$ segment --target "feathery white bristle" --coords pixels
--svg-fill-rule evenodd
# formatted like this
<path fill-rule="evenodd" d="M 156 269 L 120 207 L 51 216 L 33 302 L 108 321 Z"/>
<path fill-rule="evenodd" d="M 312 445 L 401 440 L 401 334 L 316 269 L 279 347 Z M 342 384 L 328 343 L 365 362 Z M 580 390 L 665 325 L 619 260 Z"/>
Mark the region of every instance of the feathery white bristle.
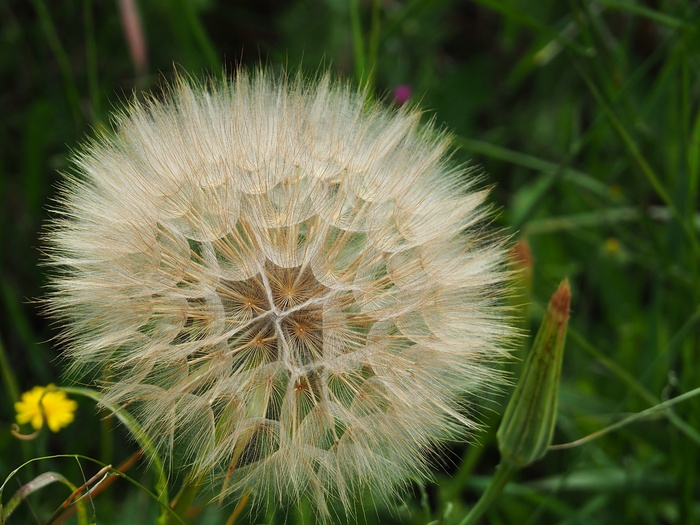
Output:
<path fill-rule="evenodd" d="M 329 516 L 328 499 L 338 499 L 349 510 L 355 493 L 368 487 L 383 499 L 411 479 L 427 476 L 427 450 L 447 440 L 462 437 L 476 425 L 463 408 L 464 398 L 503 382 L 493 363 L 505 355 L 511 332 L 499 303 L 507 278 L 502 267 L 506 257 L 502 243 L 483 229 L 485 192 L 473 190 L 474 173 L 456 168 L 447 160 L 448 138 L 420 124 L 415 110 L 388 110 L 325 78 L 315 83 L 239 73 L 236 79 L 205 87 L 179 82 L 164 101 L 135 102 L 116 118 L 117 131 L 88 144 L 75 158 L 75 172 L 66 179 L 49 236 L 49 262 L 55 265 L 49 311 L 62 322 L 72 369 L 95 372 L 108 401 L 127 404 L 166 457 L 213 479 L 227 495 L 250 490 L 259 498 L 269 495 L 286 504 L 308 495 L 322 516 Z"/>

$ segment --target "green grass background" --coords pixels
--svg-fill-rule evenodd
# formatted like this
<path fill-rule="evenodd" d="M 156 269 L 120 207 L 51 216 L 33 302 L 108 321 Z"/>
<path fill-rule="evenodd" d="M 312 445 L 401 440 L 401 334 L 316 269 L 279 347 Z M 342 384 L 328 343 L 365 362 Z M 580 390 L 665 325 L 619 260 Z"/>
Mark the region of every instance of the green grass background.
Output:
<path fill-rule="evenodd" d="M 369 79 L 375 92 L 392 104 L 392 90 L 403 83 L 411 87 L 413 100 L 432 118 L 455 133 L 456 159 L 482 165 L 494 187 L 491 199 L 501 211 L 496 223 L 530 246 L 532 263 L 522 323 L 533 336 L 546 303 L 559 281 L 568 276 L 574 293 L 554 442 L 569 442 L 700 386 L 700 259 L 698 199 L 700 164 L 700 7 L 697 2 L 674 0 L 481 0 L 475 1 L 437 0 L 144 0 L 137 2 L 148 49 L 148 70 L 136 73 L 122 29 L 117 0 L 5 0 L 0 3 L 0 352 L 2 371 L 0 394 L 0 482 L 25 460 L 50 454 L 83 454 L 117 466 L 138 449 L 122 428 L 95 411 L 94 403 L 81 399 L 76 422 L 61 432 L 23 443 L 9 434 L 19 393 L 35 385 L 61 382 L 60 348 L 50 342 L 55 329 L 39 315 L 33 299 L 41 296 L 40 233 L 55 186 L 71 152 L 84 135 L 109 124 L 109 113 L 135 92 L 158 88 L 177 68 L 196 77 L 262 62 L 274 68 L 328 69 L 358 83 Z M 518 474 L 483 521 L 494 524 L 700 524 L 700 399 L 692 398 L 580 446 L 551 453 Z M 359 508 L 360 523 L 458 524 L 483 490 L 499 461 L 494 437 L 505 397 L 481 416 L 488 429 L 476 436 L 478 443 L 450 447 L 428 486 L 412 486 L 397 510 Z M 153 523 L 159 508 L 144 491 L 121 479 L 88 504 L 88 514 L 99 524 Z M 78 486 L 100 469 L 92 463 L 68 458 L 43 460 L 21 469 L 1 495 L 4 502 L 22 485 L 44 471 L 59 471 Z M 71 491 L 59 485 L 40 490 L 21 505 L 9 523 L 43 523 Z M 236 523 L 314 523 L 305 507 L 242 516 Z M 191 523 L 225 523 L 233 507 L 203 509 Z M 153 474 L 142 461 L 128 474 L 152 490 Z"/>

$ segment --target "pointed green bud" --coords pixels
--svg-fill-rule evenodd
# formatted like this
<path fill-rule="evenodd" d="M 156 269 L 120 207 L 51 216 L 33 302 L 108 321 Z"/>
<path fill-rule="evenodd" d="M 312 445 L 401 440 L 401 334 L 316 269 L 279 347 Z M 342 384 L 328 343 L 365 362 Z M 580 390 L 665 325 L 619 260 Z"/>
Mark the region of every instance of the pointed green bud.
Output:
<path fill-rule="evenodd" d="M 551 299 L 532 348 L 526 360 L 522 374 L 506 410 L 497 434 L 498 443 L 502 459 L 520 467 L 524 467 L 543 457 L 551 443 L 556 417 L 561 370 L 567 323 L 569 315 L 570 291 L 568 280 L 564 280 Z"/>

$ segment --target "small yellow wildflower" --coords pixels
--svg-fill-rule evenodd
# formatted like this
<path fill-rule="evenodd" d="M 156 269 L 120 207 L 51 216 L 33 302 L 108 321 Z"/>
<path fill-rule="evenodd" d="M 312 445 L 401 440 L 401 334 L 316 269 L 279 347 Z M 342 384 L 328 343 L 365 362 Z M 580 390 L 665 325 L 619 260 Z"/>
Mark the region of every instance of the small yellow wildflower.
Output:
<path fill-rule="evenodd" d="M 606 252 L 610 255 L 614 255 L 619 253 L 620 249 L 620 243 L 617 238 L 611 237 L 606 240 L 604 244 L 604 248 Z"/>
<path fill-rule="evenodd" d="M 51 384 L 45 387 L 39 385 L 22 394 L 21 400 L 14 405 L 17 413 L 17 422 L 21 424 L 30 423 L 35 430 L 39 430 L 43 426 L 44 417 L 51 431 L 56 432 L 68 425 L 74 420 L 74 413 L 77 409 L 77 403 L 67 397 L 65 391 L 52 390 L 55 385 Z M 40 403 L 43 408 L 44 416 L 42 414 Z"/>

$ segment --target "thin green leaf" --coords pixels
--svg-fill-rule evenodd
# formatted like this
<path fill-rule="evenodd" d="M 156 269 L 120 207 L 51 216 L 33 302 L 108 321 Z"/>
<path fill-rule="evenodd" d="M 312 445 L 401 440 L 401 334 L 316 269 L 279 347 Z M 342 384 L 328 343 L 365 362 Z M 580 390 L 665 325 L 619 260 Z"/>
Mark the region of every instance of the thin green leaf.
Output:
<path fill-rule="evenodd" d="M 19 488 L 3 507 L 0 503 L 0 524 L 6 523 L 9 518 L 19 505 L 23 501 L 32 494 L 37 492 L 49 485 L 55 483 L 61 483 L 68 487 L 72 493 L 77 492 L 77 487 L 61 474 L 56 472 L 46 472 L 39 475 Z M 77 516 L 79 524 L 84 525 L 88 524 L 87 512 L 84 502 L 76 501 L 77 512 Z M 0 495 L 2 489 L 0 487 Z"/>
<path fill-rule="evenodd" d="M 154 445 L 138 423 L 127 411 L 120 407 L 103 401 L 104 396 L 98 392 L 91 389 L 79 387 L 61 387 L 61 389 L 69 393 L 86 397 L 98 403 L 117 417 L 125 426 L 130 432 L 139 445 L 144 451 L 156 473 L 156 490 L 159 495 L 158 498 L 165 505 L 169 505 L 169 498 L 167 488 L 167 476 L 159 456 Z"/>
<path fill-rule="evenodd" d="M 686 393 L 658 404 L 650 408 L 627 417 L 617 422 L 584 437 L 574 441 L 550 446 L 550 450 L 559 450 L 571 448 L 579 446 L 599 438 L 609 433 L 624 427 L 634 422 L 651 418 L 666 410 L 672 406 L 688 399 L 690 399 L 700 394 L 700 386 Z"/>

